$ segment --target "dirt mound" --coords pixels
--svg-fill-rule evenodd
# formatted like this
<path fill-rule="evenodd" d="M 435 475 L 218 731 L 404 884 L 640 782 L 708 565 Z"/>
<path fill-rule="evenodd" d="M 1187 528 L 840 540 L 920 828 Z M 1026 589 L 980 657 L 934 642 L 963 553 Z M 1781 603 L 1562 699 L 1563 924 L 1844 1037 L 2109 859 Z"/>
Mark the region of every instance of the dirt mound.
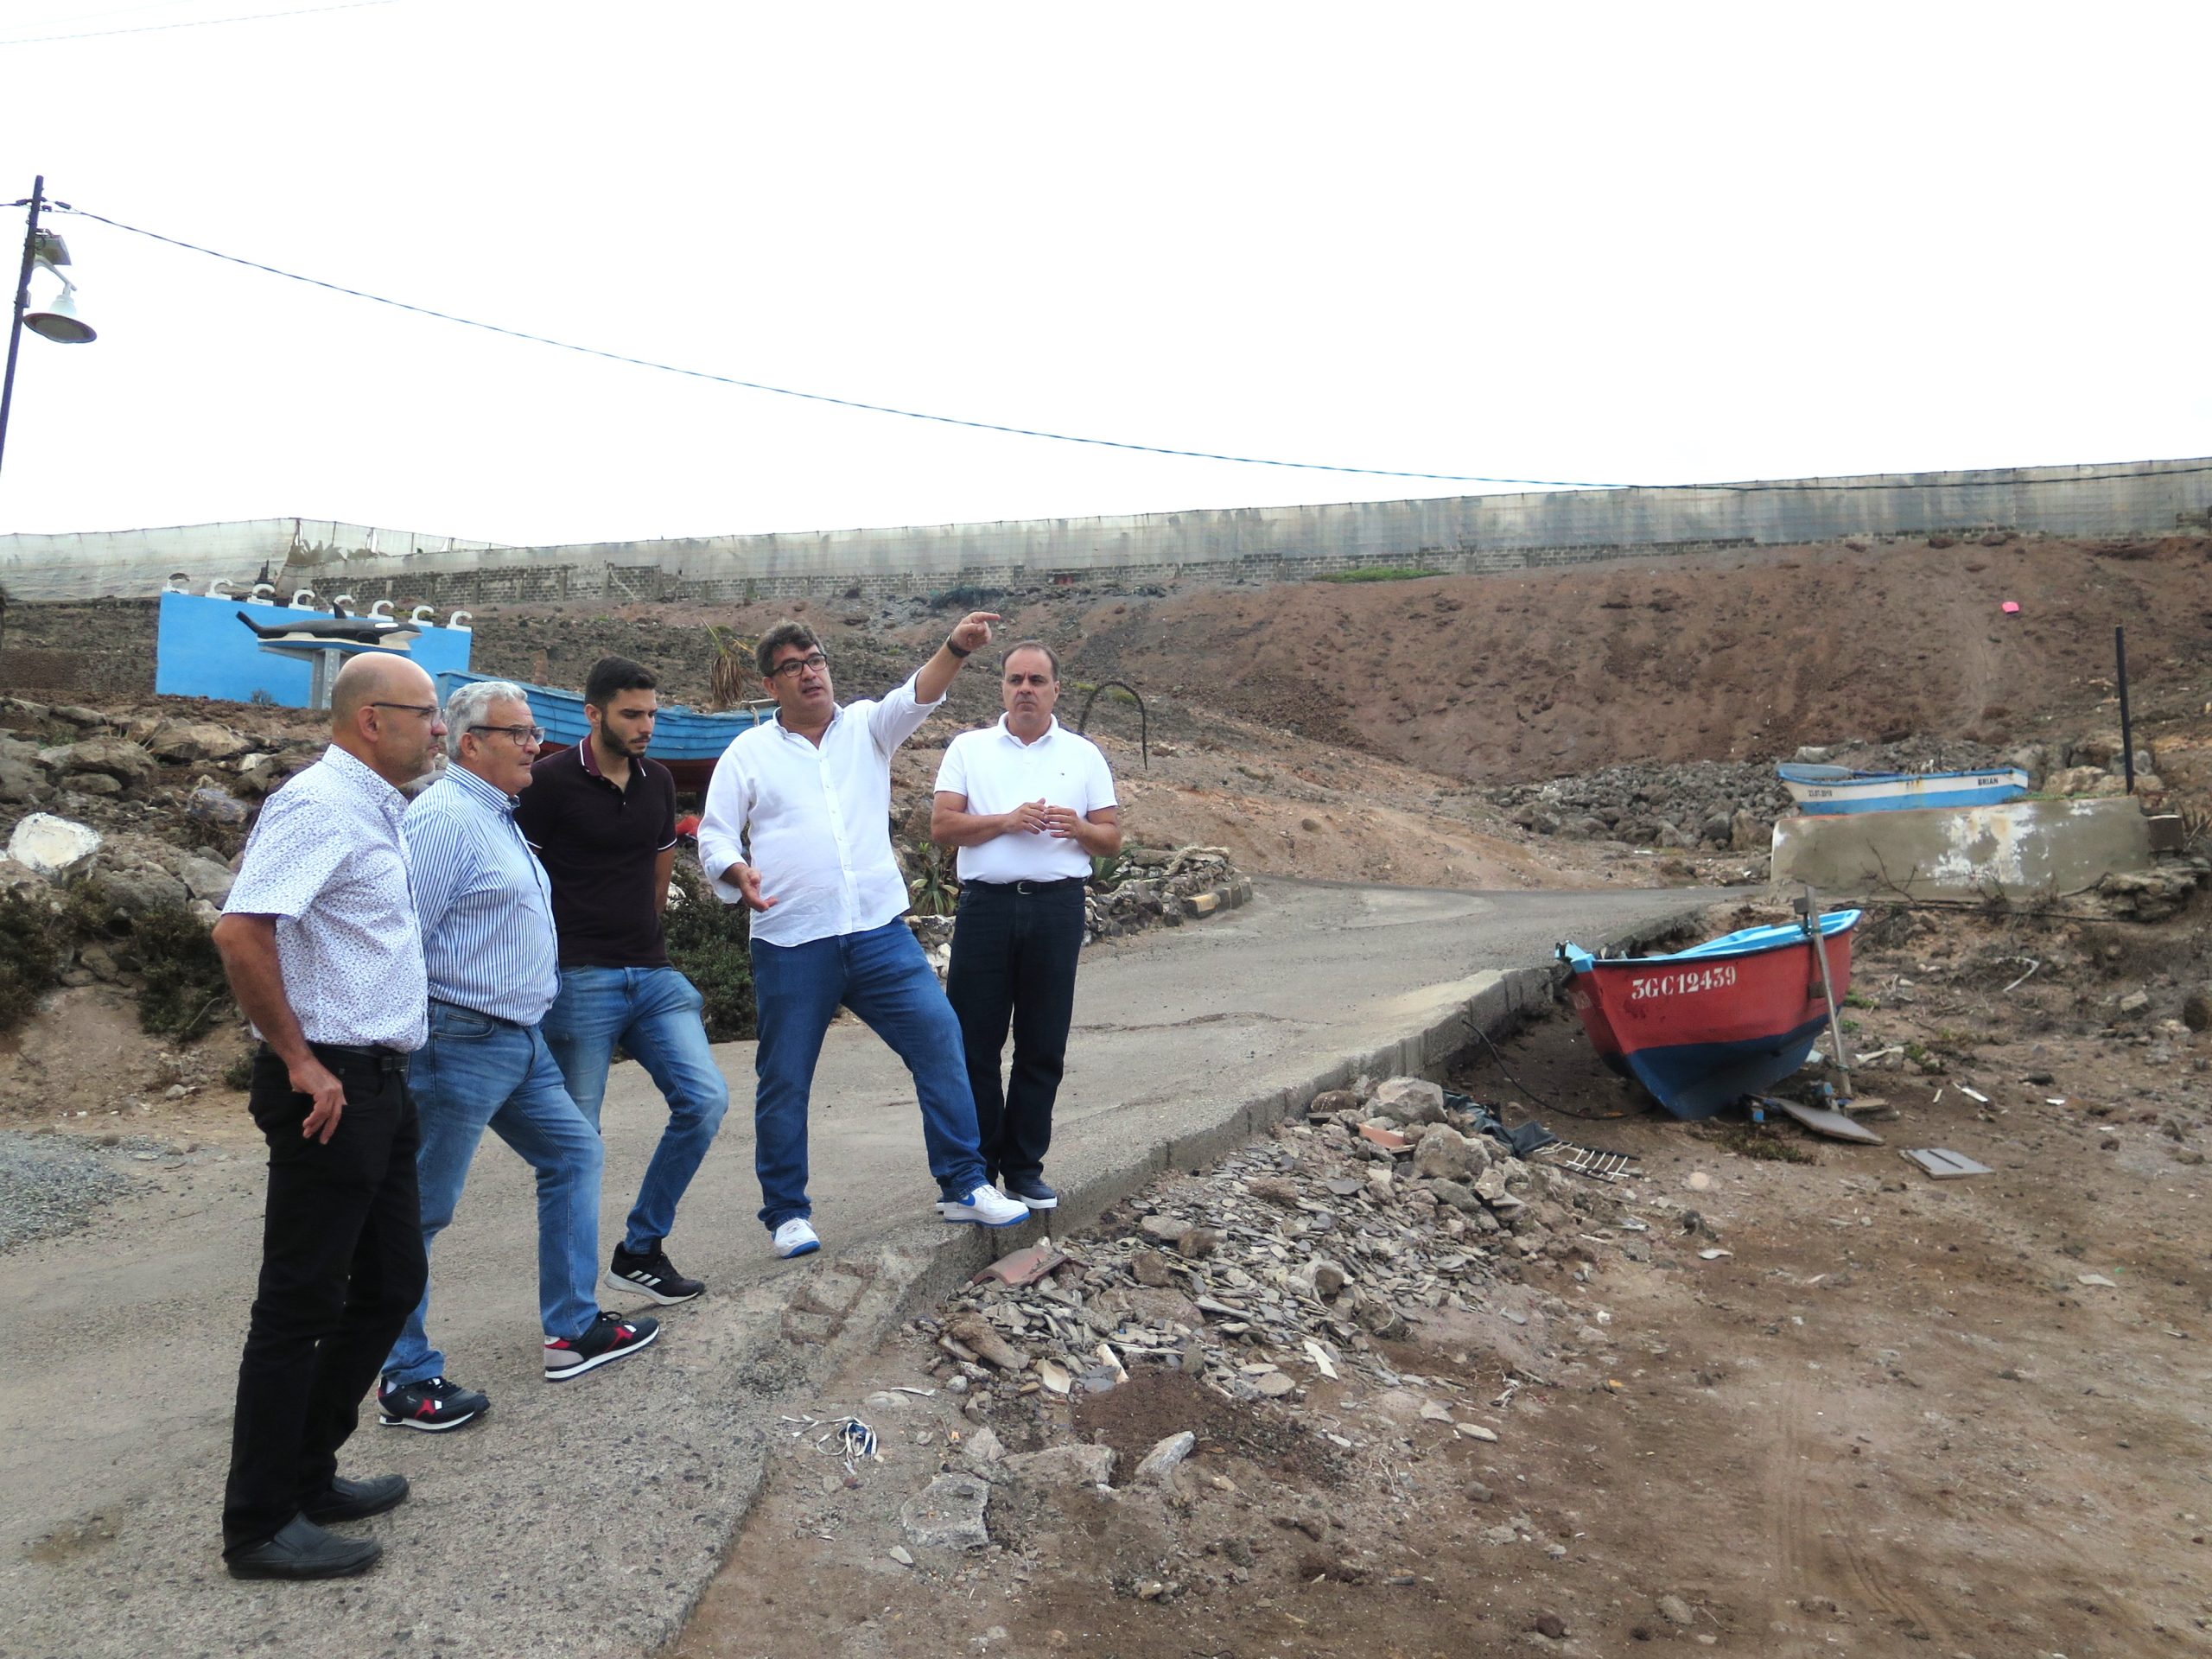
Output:
<path fill-rule="evenodd" d="M 1491 783 L 1524 781 L 1632 760 L 1689 761 L 1785 755 L 1802 746 L 1929 734 L 1996 745 L 2034 736 L 2046 718 L 2077 718 L 2110 696 L 2113 625 L 2128 626 L 2138 718 L 2197 713 L 2211 664 L 2212 565 L 2202 537 L 2123 544 L 2012 541 L 1996 547 L 1934 548 L 1923 542 L 1739 551 L 1516 575 L 1213 590 L 1161 601 L 1096 606 L 1082 620 L 1070 671 L 1090 679 L 1109 676 L 1447 774 Z"/>

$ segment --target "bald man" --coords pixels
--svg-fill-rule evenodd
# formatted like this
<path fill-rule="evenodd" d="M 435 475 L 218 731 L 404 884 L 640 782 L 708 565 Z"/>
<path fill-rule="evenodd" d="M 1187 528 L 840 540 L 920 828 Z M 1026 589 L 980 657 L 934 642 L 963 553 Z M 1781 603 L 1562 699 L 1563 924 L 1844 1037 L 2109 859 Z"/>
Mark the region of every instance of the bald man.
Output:
<path fill-rule="evenodd" d="M 406 1085 L 408 1057 L 427 1037 L 428 983 L 402 840 L 403 785 L 425 773 L 444 728 L 429 675 L 404 657 L 377 652 L 353 656 L 334 683 L 331 747 L 265 803 L 214 934 L 235 996 L 261 1043 L 254 1057 L 247 1106 L 270 1148 L 263 1259 L 240 1369 L 222 1525 L 226 1569 L 237 1579 L 323 1579 L 365 1572 L 381 1554 L 378 1542 L 325 1529 L 391 1509 L 409 1494 L 402 1475 L 353 1482 L 336 1474 L 336 1453 L 355 1427 L 359 1404 L 427 1283 L 416 1184 L 417 1116 Z"/>

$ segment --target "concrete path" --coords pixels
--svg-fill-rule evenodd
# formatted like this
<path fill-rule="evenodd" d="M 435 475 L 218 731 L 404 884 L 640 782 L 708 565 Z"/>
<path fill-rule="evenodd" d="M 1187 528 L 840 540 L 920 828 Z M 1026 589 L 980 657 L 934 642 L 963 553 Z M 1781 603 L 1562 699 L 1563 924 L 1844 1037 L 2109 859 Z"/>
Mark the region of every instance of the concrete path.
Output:
<path fill-rule="evenodd" d="M 908 1079 L 863 1028 L 838 1027 L 826 1046 L 814 1101 L 813 1189 L 824 1252 L 787 1264 L 768 1254 L 751 1166 L 751 1045 L 718 1050 L 736 1104 L 683 1211 L 671 1255 L 712 1287 L 698 1304 L 668 1311 L 654 1351 L 565 1385 L 539 1378 L 531 1174 L 492 1140 L 433 1263 L 432 1331 L 457 1377 L 495 1400 L 486 1421 L 443 1437 L 379 1429 L 372 1407 L 341 1460 L 348 1473 L 405 1471 L 413 1500 L 368 1525 L 387 1545 L 385 1562 L 364 1579 L 314 1586 L 236 1584 L 221 1572 L 216 1530 L 236 1364 L 257 1263 L 262 1170 L 251 1158 L 164 1170 L 140 1180 L 86 1231 L 0 1257 L 0 1310 L 11 1333 L 0 1399 L 0 1656 L 594 1654 L 645 1653 L 678 1629 L 750 1503 L 777 1411 L 810 1405 L 808 1385 L 878 1339 L 892 1321 L 1043 1226 L 985 1236 L 937 1221 Z M 1715 896 L 1688 891 L 1486 895 L 1261 880 L 1255 904 L 1214 919 L 1086 953 L 1050 1173 L 1070 1198 L 1052 1225 L 1077 1226 L 1173 1160 L 1192 1166 L 1353 1073 L 1438 1065 L 1466 1043 L 1469 1020 L 1498 1020 L 1541 991 L 1553 941 L 1570 936 L 1588 945 L 1647 930 Z M 618 1230 L 661 1121 L 649 1082 L 626 1064 L 610 1087 L 604 1235 Z"/>

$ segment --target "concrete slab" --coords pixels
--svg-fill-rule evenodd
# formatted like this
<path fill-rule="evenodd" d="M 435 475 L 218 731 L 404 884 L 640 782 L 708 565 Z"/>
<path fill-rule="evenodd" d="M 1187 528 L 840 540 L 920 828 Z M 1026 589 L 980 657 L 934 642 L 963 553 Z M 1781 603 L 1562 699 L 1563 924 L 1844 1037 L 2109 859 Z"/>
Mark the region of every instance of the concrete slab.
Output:
<path fill-rule="evenodd" d="M 915 1307 L 1050 1228 L 1076 1228 L 1171 1164 L 1192 1167 L 1355 1075 L 1427 1070 L 1548 995 L 1553 940 L 1637 938 L 1717 896 L 1691 891 L 1483 895 L 1261 880 L 1253 905 L 1086 955 L 1051 1172 L 1065 1205 L 1048 1222 L 985 1236 L 936 1220 L 909 1079 L 889 1052 L 858 1027 L 833 1030 L 817 1076 L 812 1156 L 822 1254 L 780 1262 L 754 1219 L 749 1044 L 717 1050 L 738 1103 L 686 1201 L 672 1253 L 711 1287 L 699 1303 L 663 1311 L 664 1335 L 647 1354 L 556 1388 L 538 1377 L 531 1175 L 510 1152 L 489 1141 L 434 1262 L 432 1332 L 457 1376 L 495 1400 L 483 1424 L 440 1437 L 364 1427 L 343 1455 L 347 1472 L 405 1471 L 413 1499 L 365 1527 L 386 1544 L 385 1562 L 364 1579 L 319 1586 L 238 1585 L 222 1574 L 215 1538 L 235 1369 L 257 1262 L 262 1169 L 253 1157 L 148 1173 L 85 1231 L 0 1257 L 0 1307 L 20 1338 L 0 1383 L 0 1655 L 400 1654 L 645 1654 L 677 1630 L 753 1498 L 779 1410 L 829 1408 L 811 1390 Z M 618 1229 L 663 1118 L 649 1083 L 628 1065 L 617 1069 L 604 1113 L 610 1147 L 601 1236 Z"/>
<path fill-rule="evenodd" d="M 1787 817 L 1777 821 L 1771 878 L 1778 887 L 1809 883 L 1822 892 L 1840 894 L 1900 894 L 1911 897 L 1999 895 L 2016 900 L 2063 895 L 2091 888 L 2107 874 L 2144 870 L 2152 863 L 2147 822 L 2137 801 L 2126 796 L 2077 799 L 2022 800 L 1990 807 Z"/>

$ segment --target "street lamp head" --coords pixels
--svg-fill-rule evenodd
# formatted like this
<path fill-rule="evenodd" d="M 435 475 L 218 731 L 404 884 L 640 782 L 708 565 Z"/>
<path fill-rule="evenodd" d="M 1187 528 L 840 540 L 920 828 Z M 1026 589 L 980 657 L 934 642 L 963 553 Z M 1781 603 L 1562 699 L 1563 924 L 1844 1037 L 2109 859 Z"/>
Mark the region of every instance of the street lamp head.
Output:
<path fill-rule="evenodd" d="M 88 343 L 97 339 L 96 330 L 79 319 L 76 311 L 74 286 L 42 257 L 35 262 L 61 283 L 61 293 L 48 305 L 25 308 L 22 325 L 46 340 L 62 344 Z"/>

